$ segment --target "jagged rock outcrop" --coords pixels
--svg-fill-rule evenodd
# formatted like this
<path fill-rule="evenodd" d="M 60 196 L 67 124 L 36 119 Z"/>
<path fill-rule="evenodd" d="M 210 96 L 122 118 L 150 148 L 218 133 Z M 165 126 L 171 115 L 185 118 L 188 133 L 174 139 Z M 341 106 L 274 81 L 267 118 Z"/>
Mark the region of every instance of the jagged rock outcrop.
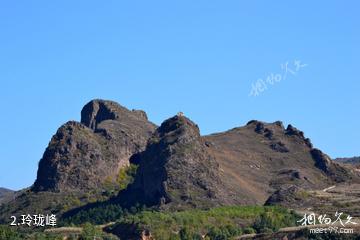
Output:
<path fill-rule="evenodd" d="M 197 125 L 187 118 L 182 116 L 175 116 L 165 121 L 156 131 L 150 140 L 145 151 L 140 156 L 140 165 L 134 182 L 125 192 L 121 192 L 119 197 L 121 202 L 126 205 L 136 201 L 142 204 L 151 205 L 156 205 L 163 207 L 182 208 L 183 206 L 198 207 L 212 206 L 227 201 L 223 192 L 225 189 L 220 177 L 219 165 L 207 151 L 205 143 L 200 136 L 199 129 Z"/>
<path fill-rule="evenodd" d="M 93 100 L 84 106 L 81 112 L 81 123 L 73 121 L 68 122 L 59 128 L 57 132 L 52 138 L 42 158 L 39 163 L 37 178 L 32 188 L 33 191 L 54 191 L 58 192 L 69 191 L 85 191 L 97 189 L 101 189 L 105 180 L 110 181 L 115 181 L 119 169 L 129 164 L 129 160 L 132 155 L 143 150 L 148 139 L 154 131 L 156 126 L 147 120 L 145 112 L 139 111 L 131 111 L 112 101 L 98 100 Z"/>
<path fill-rule="evenodd" d="M 330 178 L 336 182 L 344 182 L 351 179 L 356 176 L 350 169 L 347 169 L 336 162 L 331 160 L 331 159 L 328 155 L 324 154 L 321 150 L 315 148 L 311 150 L 311 154 L 315 162 L 315 166 L 327 174 Z"/>
<path fill-rule="evenodd" d="M 313 146 L 309 138 L 305 138 L 304 133 L 304 132 L 299 130 L 290 124 L 289 124 L 285 132 L 285 134 L 290 136 L 294 136 L 298 138 L 302 141 L 310 148 L 314 147 Z"/>
<path fill-rule="evenodd" d="M 307 205 L 309 201 L 310 202 L 313 201 L 312 196 L 311 196 L 305 191 L 299 187 L 294 185 L 284 187 L 276 191 L 269 197 L 265 203 L 265 205 L 280 205 L 284 207 L 291 207 L 296 206 L 300 207 L 302 205 Z"/>

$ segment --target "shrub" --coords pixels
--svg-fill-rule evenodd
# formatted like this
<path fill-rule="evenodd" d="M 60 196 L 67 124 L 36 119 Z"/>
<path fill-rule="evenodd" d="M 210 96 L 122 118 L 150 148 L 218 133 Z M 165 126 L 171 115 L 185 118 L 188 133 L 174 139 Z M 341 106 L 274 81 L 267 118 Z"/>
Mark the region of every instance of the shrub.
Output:
<path fill-rule="evenodd" d="M 97 238 L 95 237 L 100 237 L 101 235 L 101 233 L 96 227 L 89 223 L 85 223 L 83 226 L 83 230 L 81 234 L 80 235 L 79 239 L 82 240 L 92 240 Z"/>
<path fill-rule="evenodd" d="M 252 234 L 256 233 L 255 229 L 251 227 L 246 227 L 248 228 L 244 228 L 243 233 L 246 234 Z"/>
<path fill-rule="evenodd" d="M 118 219 L 124 214 L 123 210 L 119 205 L 115 204 L 100 204 L 97 206 L 93 207 L 86 209 L 87 208 L 82 209 L 75 213 L 64 216 L 63 223 L 63 224 L 67 225 L 72 224 L 82 224 L 88 222 L 94 224 L 101 224 L 117 220 Z"/>
<path fill-rule="evenodd" d="M 23 236 L 15 231 L 15 230 L 10 227 L 6 226 L 0 225 L 0 239 L 8 239 L 19 240 L 23 239 Z"/>

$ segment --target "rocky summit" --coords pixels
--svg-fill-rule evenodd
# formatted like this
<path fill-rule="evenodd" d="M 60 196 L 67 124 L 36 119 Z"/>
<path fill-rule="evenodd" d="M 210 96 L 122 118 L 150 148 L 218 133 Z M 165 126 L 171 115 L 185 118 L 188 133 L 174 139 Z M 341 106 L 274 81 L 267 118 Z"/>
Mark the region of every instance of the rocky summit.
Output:
<path fill-rule="evenodd" d="M 61 126 L 51 140 L 40 161 L 36 180 L 32 188 L 33 191 L 53 191 L 57 192 L 78 191 L 89 191 L 101 188 L 105 180 L 110 181 L 115 181 L 120 169 L 129 164 L 129 160 L 132 155 L 143 150 L 148 139 L 154 131 L 156 127 L 153 123 L 149 122 L 145 112 L 137 110 L 131 111 L 112 101 L 98 100 L 93 100 L 84 106 L 81 112 L 81 122 L 70 121 Z"/>
<path fill-rule="evenodd" d="M 130 205 L 135 202 L 148 205 L 158 205 L 161 207 L 170 207 L 174 208 L 211 206 L 227 201 L 228 195 L 225 191 L 225 187 L 221 179 L 219 165 L 207 150 L 206 144 L 200 135 L 199 129 L 197 125 L 187 118 L 183 116 L 175 116 L 163 122 L 150 139 L 145 151 L 139 155 L 140 163 L 134 183 L 125 191 L 120 193 L 120 202 Z"/>

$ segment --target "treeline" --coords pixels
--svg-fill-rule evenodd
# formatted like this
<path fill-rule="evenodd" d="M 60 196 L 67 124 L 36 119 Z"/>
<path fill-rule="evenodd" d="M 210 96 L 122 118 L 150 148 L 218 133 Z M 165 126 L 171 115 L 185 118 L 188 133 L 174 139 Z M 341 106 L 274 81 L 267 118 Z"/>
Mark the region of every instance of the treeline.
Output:
<path fill-rule="evenodd" d="M 226 240 L 243 234 L 258 233 L 269 233 L 276 232 L 279 228 L 291 226 L 295 226 L 299 217 L 293 212 L 280 207 L 246 206 L 229 206 L 227 207 L 219 207 L 206 210 L 201 210 L 195 209 L 177 212 L 155 211 L 151 211 L 147 210 L 138 212 L 137 214 L 131 214 L 121 217 L 112 228 L 121 237 L 127 240 L 128 228 L 136 228 L 133 232 L 141 233 L 148 230 L 156 240 L 187 240 L 192 239 L 221 240 Z"/>
<path fill-rule="evenodd" d="M 60 221 L 60 225 L 62 226 L 81 225 L 79 224 L 90 223 L 96 225 L 98 225 L 116 221 L 128 215 L 137 213 L 146 210 L 145 206 L 141 206 L 138 204 L 128 209 L 124 208 L 124 210 L 119 204 L 108 202 L 98 203 L 91 205 L 89 205 L 83 208 L 77 209 L 75 211 L 71 211 L 63 215 Z"/>

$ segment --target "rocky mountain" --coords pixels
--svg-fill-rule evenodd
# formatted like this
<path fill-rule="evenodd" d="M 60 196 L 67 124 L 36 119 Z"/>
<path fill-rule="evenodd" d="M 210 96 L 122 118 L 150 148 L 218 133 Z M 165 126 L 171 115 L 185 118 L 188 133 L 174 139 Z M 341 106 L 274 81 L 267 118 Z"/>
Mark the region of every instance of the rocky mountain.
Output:
<path fill-rule="evenodd" d="M 125 207 L 130 207 L 138 203 L 163 209 L 178 210 L 226 205 L 262 205 L 266 203 L 276 204 L 278 200 L 295 199 L 289 195 L 294 195 L 305 190 L 317 190 L 341 183 L 360 182 L 358 172 L 345 165 L 332 161 L 325 153 L 313 147 L 310 140 L 304 136 L 303 132 L 290 125 L 285 128 L 281 122 L 268 123 L 252 120 L 242 127 L 238 127 L 224 132 L 202 136 L 197 125 L 182 114 L 166 119 L 159 128 L 148 120 L 145 112 L 138 110 L 129 110 L 115 102 L 102 100 L 92 100 L 82 108 L 80 122 L 70 121 L 61 126 L 51 140 L 40 161 L 36 180 L 33 186 L 8 204 L 7 208 L 0 208 L 0 222 L 5 221 L 10 213 L 40 211 L 56 213 L 60 215 L 72 209 L 82 206 L 87 209 L 86 203 L 106 200 L 102 194 L 109 184 L 118 185 L 121 178 L 125 187 L 115 198 L 111 198 L 111 204 L 115 203 Z M 95 192 L 100 192 L 100 199 L 90 195 Z M 135 169 L 135 173 L 128 174 L 127 169 Z"/>
<path fill-rule="evenodd" d="M 146 150 L 139 155 L 140 163 L 134 183 L 125 191 L 120 193 L 120 201 L 129 205 L 135 202 L 151 206 L 158 205 L 161 207 L 182 209 L 187 207 L 209 207 L 215 205 L 236 203 L 236 197 L 230 193 L 222 180 L 219 165 L 213 156 L 207 151 L 207 147 L 204 140 L 200 135 L 199 129 L 197 125 L 187 118 L 182 116 L 175 116 L 163 122 L 153 135 L 149 141 Z M 242 198 L 245 196 L 238 196 Z"/>
<path fill-rule="evenodd" d="M 356 165 L 360 164 L 360 157 L 353 157 L 351 158 L 338 158 L 334 159 L 334 161 L 347 164 L 356 164 Z"/>
<path fill-rule="evenodd" d="M 33 191 L 52 191 L 57 192 L 80 191 L 86 192 L 96 189 L 101 189 L 105 181 L 115 183 L 119 170 L 128 165 L 130 157 L 134 154 L 143 150 L 148 139 L 154 131 L 156 127 L 153 123 L 149 122 L 145 112 L 137 110 L 131 111 L 112 101 L 94 100 L 84 106 L 81 112 L 81 122 L 70 121 L 61 126 L 51 140 L 40 161 L 36 180 L 32 188 Z"/>
<path fill-rule="evenodd" d="M 290 125 L 286 129 L 280 121 L 272 123 L 265 123 L 258 121 L 250 121 L 246 126 L 237 128 L 221 133 L 211 135 L 203 137 L 208 144 L 208 150 L 215 158 L 220 165 L 223 175 L 223 180 L 227 182 L 232 188 L 242 189 L 243 195 L 250 197 L 255 204 L 263 204 L 274 191 L 294 185 L 306 189 L 317 189 L 322 188 L 337 182 L 349 181 L 358 178 L 356 173 L 330 160 L 328 156 L 312 146 L 311 141 L 305 137 L 303 132 Z"/>
<path fill-rule="evenodd" d="M 9 189 L 4 188 L 0 187 L 0 206 L 3 203 L 7 202 L 12 199 L 13 195 L 14 197 L 15 192 Z"/>
<path fill-rule="evenodd" d="M 125 191 L 120 193 L 119 200 L 126 205 L 130 202 L 138 202 L 150 205 L 157 205 L 163 208 L 170 207 L 181 208 L 185 206 L 204 207 L 211 205 L 256 204 L 264 204 L 271 195 L 277 191 L 295 186 L 302 189 L 319 189 L 340 182 L 359 180 L 357 173 L 333 161 L 324 153 L 313 147 L 309 139 L 304 137 L 304 133 L 290 125 L 285 129 L 281 122 L 267 123 L 256 121 L 250 121 L 246 126 L 207 136 L 200 136 L 198 127 L 190 120 L 182 116 L 176 116 L 165 121 L 155 132 L 147 145 L 146 150 L 139 155 L 139 168 L 134 183 Z"/>

